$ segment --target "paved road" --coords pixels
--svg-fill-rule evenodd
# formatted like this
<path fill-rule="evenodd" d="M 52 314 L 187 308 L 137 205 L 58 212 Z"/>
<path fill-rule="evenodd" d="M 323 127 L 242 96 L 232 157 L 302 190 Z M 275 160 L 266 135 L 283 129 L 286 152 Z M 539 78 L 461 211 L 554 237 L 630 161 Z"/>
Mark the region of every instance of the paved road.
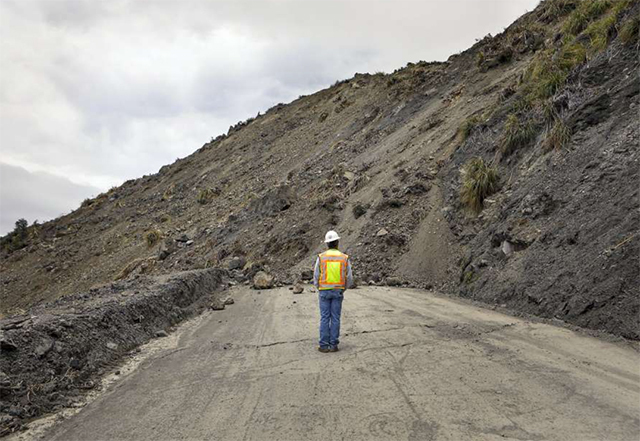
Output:
<path fill-rule="evenodd" d="M 441 440 L 638 440 L 640 432 L 640 354 L 623 344 L 612 344 L 549 325 L 537 324 L 420 291 L 383 288 L 361 288 L 347 292 L 343 316 L 343 343 L 339 353 L 323 354 L 316 351 L 317 295 L 308 292 L 298 296 L 285 289 L 260 292 L 244 290 L 233 292 L 236 303 L 223 311 L 211 312 L 178 330 L 175 343 L 151 356 L 107 392 L 71 418 L 55 426 L 45 437 L 51 440 Z"/>

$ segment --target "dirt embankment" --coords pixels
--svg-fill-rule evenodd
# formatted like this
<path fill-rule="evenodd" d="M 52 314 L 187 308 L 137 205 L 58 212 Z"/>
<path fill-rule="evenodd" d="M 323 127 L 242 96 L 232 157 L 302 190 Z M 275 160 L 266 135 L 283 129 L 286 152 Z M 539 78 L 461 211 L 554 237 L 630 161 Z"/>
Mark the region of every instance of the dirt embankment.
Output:
<path fill-rule="evenodd" d="M 96 387 L 95 379 L 103 370 L 117 362 L 122 355 L 154 337 L 166 336 L 167 329 L 212 304 L 219 304 L 225 286 L 226 271 L 214 269 L 187 272 L 158 278 L 142 277 L 111 284 L 87 293 L 75 294 L 30 310 L 28 314 L 0 320 L 0 341 L 2 353 L 0 360 L 0 436 L 18 429 L 23 421 L 70 405 L 81 391 Z"/>

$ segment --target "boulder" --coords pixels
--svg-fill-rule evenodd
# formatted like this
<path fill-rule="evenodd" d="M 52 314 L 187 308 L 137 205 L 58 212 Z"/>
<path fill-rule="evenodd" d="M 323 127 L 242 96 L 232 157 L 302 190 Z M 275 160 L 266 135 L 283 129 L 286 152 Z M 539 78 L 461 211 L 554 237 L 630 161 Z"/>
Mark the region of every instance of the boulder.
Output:
<path fill-rule="evenodd" d="M 390 277 L 386 279 L 386 285 L 389 286 L 399 286 L 403 283 L 402 282 L 399 278 L 395 277 Z"/>
<path fill-rule="evenodd" d="M 271 275 L 263 271 L 258 271 L 255 275 L 253 279 L 253 285 L 254 289 L 268 289 L 273 288 L 274 284 L 274 277 Z"/>
<path fill-rule="evenodd" d="M 383 237 L 389 234 L 388 230 L 384 229 L 386 228 L 381 228 L 376 234 L 377 237 Z"/>
<path fill-rule="evenodd" d="M 243 269 L 246 264 L 246 259 L 243 257 L 235 257 L 229 262 L 228 266 L 230 270 Z"/>
<path fill-rule="evenodd" d="M 301 279 L 304 281 L 309 281 L 313 279 L 314 275 L 314 274 L 313 270 L 309 269 L 307 270 L 303 270 L 301 273 Z"/>
<path fill-rule="evenodd" d="M 304 289 L 301 285 L 297 284 L 293 287 L 293 293 L 296 294 L 301 294 L 304 290 Z"/>
<path fill-rule="evenodd" d="M 44 357 L 53 347 L 54 342 L 50 339 L 46 339 L 36 346 L 35 351 L 36 355 L 40 358 Z"/>
<path fill-rule="evenodd" d="M 210 307 L 212 310 L 217 311 L 223 310 L 225 309 L 225 305 L 224 301 L 213 301 Z"/>

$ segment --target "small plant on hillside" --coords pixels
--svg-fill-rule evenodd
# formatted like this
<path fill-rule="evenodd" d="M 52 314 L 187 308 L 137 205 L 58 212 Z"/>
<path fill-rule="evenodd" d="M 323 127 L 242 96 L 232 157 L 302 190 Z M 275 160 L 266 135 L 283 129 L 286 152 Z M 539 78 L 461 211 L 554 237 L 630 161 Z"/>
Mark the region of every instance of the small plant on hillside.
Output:
<path fill-rule="evenodd" d="M 212 189 L 208 188 L 204 189 L 201 189 L 198 193 L 197 198 L 197 202 L 203 205 L 210 203 L 214 198 L 216 196 L 216 192 Z"/>
<path fill-rule="evenodd" d="M 499 187 L 499 176 L 496 168 L 486 165 L 482 158 L 476 157 L 467 162 L 463 169 L 463 180 L 460 194 L 461 200 L 467 207 L 476 213 L 482 211 L 485 198 L 495 193 Z"/>
<path fill-rule="evenodd" d="M 366 213 L 370 207 L 370 205 L 368 204 L 356 203 L 353 207 L 352 211 L 353 213 L 354 218 L 357 219 L 366 214 Z"/>
<path fill-rule="evenodd" d="M 148 247 L 150 248 L 157 244 L 160 240 L 162 238 L 162 234 L 159 230 L 155 229 L 154 230 L 150 230 L 145 233 L 144 237 Z"/>
<path fill-rule="evenodd" d="M 544 148 L 548 151 L 554 149 L 558 150 L 563 148 L 570 142 L 572 133 L 571 134 L 571 130 L 562 119 L 558 118 L 553 126 L 547 133 L 544 144 Z"/>
<path fill-rule="evenodd" d="M 515 114 L 511 114 L 507 118 L 502 136 L 501 145 L 501 151 L 506 155 L 510 154 L 518 148 L 525 146 L 535 139 L 536 133 L 535 128 L 532 123 L 528 121 L 522 122 Z"/>
<path fill-rule="evenodd" d="M 485 60 L 485 56 L 484 52 L 480 51 L 479 51 L 476 56 L 476 66 L 479 67 L 482 65 Z"/>
<path fill-rule="evenodd" d="M 162 196 L 162 201 L 166 201 L 172 199 L 170 198 L 174 195 L 175 189 L 175 184 L 173 183 L 167 187 L 164 192 Z"/>
<path fill-rule="evenodd" d="M 463 141 L 467 139 L 478 126 L 480 125 L 481 121 L 478 116 L 469 116 L 463 123 L 460 127 L 459 130 L 460 135 Z"/>
<path fill-rule="evenodd" d="M 542 114 L 545 124 L 549 125 L 555 122 L 558 116 L 558 114 L 551 100 L 546 100 L 540 104 L 540 112 Z"/>
<path fill-rule="evenodd" d="M 640 16 L 634 15 L 628 20 L 623 24 L 619 34 L 622 42 L 626 44 L 630 44 L 638 42 L 640 30 Z"/>

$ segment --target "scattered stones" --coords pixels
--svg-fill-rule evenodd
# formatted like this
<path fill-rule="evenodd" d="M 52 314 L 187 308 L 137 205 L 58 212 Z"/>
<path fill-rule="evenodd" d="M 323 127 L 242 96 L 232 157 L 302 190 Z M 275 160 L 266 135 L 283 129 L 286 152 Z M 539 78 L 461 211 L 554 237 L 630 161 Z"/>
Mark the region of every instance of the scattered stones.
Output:
<path fill-rule="evenodd" d="M 270 275 L 263 271 L 259 271 L 253 278 L 253 285 L 254 289 L 269 289 L 273 288 L 274 284 L 274 277 Z"/>
<path fill-rule="evenodd" d="M 293 293 L 295 294 L 299 294 L 303 293 L 304 289 L 301 285 L 297 284 L 293 287 Z"/>
<path fill-rule="evenodd" d="M 223 301 L 224 305 L 231 305 L 235 303 L 234 299 L 232 297 L 228 297 Z"/>

